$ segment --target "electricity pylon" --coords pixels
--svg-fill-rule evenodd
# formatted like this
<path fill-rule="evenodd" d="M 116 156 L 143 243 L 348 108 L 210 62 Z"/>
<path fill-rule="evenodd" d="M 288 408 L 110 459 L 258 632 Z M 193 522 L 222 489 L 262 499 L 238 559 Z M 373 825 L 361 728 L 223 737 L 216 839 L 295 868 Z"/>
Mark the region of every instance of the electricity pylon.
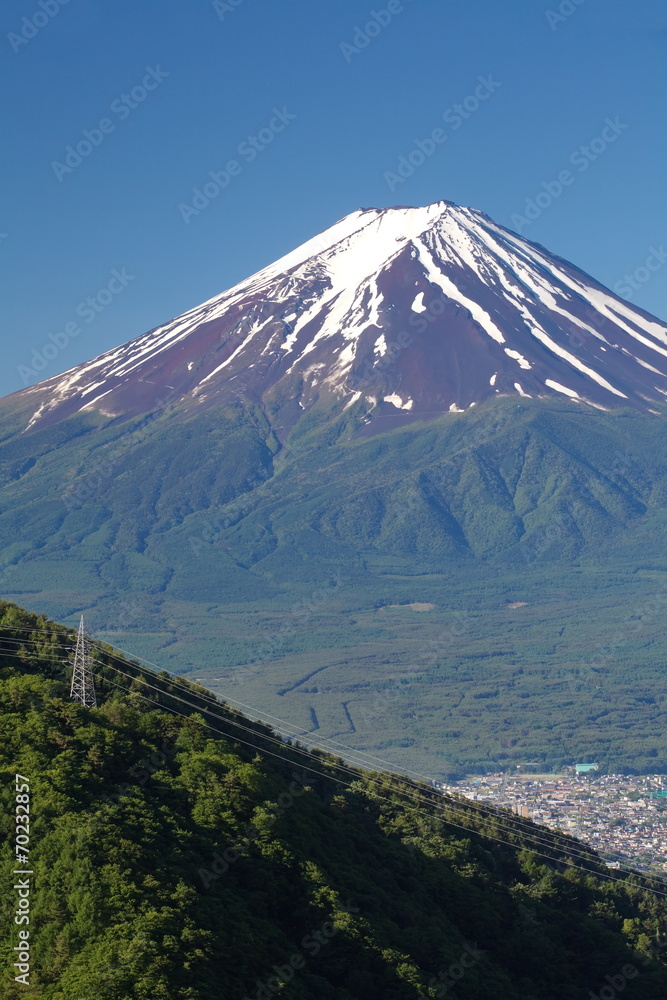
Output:
<path fill-rule="evenodd" d="M 81 616 L 76 645 L 70 694 L 72 699 L 76 700 L 87 707 L 97 707 L 90 651 L 90 640 L 85 630 L 83 614 Z"/>

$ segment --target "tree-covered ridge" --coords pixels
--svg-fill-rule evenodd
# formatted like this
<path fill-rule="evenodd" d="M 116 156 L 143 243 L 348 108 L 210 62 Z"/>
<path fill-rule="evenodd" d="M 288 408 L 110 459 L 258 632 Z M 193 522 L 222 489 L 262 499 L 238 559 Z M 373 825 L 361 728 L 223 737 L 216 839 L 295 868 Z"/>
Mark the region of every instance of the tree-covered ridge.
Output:
<path fill-rule="evenodd" d="M 15 897 L 9 890 L 2 895 L 2 997 L 59 1000 L 224 1000 L 280 996 L 296 1000 L 442 997 L 448 995 L 468 1000 L 586 1000 L 623 979 L 628 1000 L 657 1000 L 667 994 L 663 944 L 667 923 L 667 903 L 660 886 L 638 878 L 617 882 L 584 846 L 496 811 L 483 812 L 394 775 L 357 771 L 330 756 L 278 740 L 268 728 L 206 698 L 195 686 L 123 664 L 121 674 L 110 647 L 96 651 L 99 707 L 90 711 L 69 700 L 66 655 L 72 632 L 5 602 L 0 605 L 2 860 L 5 887 L 14 880 L 14 774 L 28 776 L 31 790 L 31 865 L 34 872 L 31 912 L 31 986 L 14 983 Z"/>

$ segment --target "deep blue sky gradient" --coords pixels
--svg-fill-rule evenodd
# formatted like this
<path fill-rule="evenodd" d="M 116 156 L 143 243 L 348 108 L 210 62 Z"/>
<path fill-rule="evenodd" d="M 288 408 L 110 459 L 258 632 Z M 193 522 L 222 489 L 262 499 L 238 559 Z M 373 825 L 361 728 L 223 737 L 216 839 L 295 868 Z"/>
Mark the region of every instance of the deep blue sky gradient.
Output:
<path fill-rule="evenodd" d="M 667 245 L 665 106 L 667 87 L 667 6 L 664 0 L 512 0 L 404 0 L 389 22 L 358 53 L 340 46 L 354 44 L 355 30 L 389 5 L 386 0 L 235 0 L 228 4 L 206 0 L 69 0 L 28 42 L 16 42 L 26 18 L 44 21 L 39 0 L 8 0 L 0 14 L 0 42 L 5 150 L 0 210 L 0 266 L 2 282 L 2 394 L 24 386 L 21 372 L 68 322 L 81 330 L 44 365 L 39 377 L 51 376 L 148 330 L 237 282 L 358 207 L 426 204 L 442 198 L 481 209 L 511 229 L 536 195 L 568 168 L 574 180 L 521 231 L 611 286 L 643 266 L 652 249 Z M 232 158 L 241 170 L 205 209 L 185 223 L 179 206 Z M 410 177 L 390 190 L 386 175 L 437 127 L 448 136 Z M 88 157 L 59 180 L 52 165 L 106 117 L 114 127 Z M 632 292 L 633 302 L 667 319 L 666 262 Z M 238 152 L 241 143 L 270 124 L 276 107 L 296 116 L 252 161 Z M 124 269 L 133 277 L 89 323 L 76 308 Z M 608 117 L 626 127 L 583 171 L 569 157 L 601 135 Z M 118 114 L 111 107 L 156 67 L 169 75 L 136 106 Z M 481 75 L 501 84 L 455 129 L 455 110 L 443 121 L 443 114 L 474 93 Z"/>

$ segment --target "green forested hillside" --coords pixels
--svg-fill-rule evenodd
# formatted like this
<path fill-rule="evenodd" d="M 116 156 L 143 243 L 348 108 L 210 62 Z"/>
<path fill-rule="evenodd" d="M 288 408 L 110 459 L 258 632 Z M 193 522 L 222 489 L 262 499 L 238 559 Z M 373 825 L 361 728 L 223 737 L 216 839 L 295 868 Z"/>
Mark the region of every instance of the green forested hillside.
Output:
<path fill-rule="evenodd" d="M 616 988 L 629 1000 L 659 1000 L 667 994 L 667 899 L 664 886 L 607 870 L 582 845 L 506 814 L 439 797 L 432 789 L 389 774 L 354 771 L 337 759 L 282 742 L 268 729 L 205 697 L 195 686 L 118 663 L 110 647 L 95 650 L 99 706 L 90 710 L 70 701 L 64 654 L 73 634 L 5 602 L 0 605 L 0 769 L 2 773 L 2 997 L 59 1000 L 227 1000 L 281 997 L 298 1000 L 412 1000 L 448 996 L 469 1000 L 582 1000 Z M 28 987 L 14 982 L 15 912 L 14 790 L 18 772 L 30 787 L 30 926 L 31 981 Z"/>
<path fill-rule="evenodd" d="M 82 608 L 95 633 L 170 670 L 201 678 L 209 687 L 297 725 L 435 776 L 504 768 L 525 760 L 540 760 L 546 768 L 596 758 L 605 769 L 667 770 L 667 740 L 663 725 L 667 644 L 667 460 L 664 417 L 584 409 L 567 401 L 497 399 L 474 409 L 370 435 L 353 406 L 342 413 L 323 399 L 303 415 L 288 438 L 278 443 L 269 414 L 247 402 L 189 412 L 176 404 L 141 419 L 111 420 L 90 412 L 27 434 L 16 433 L 11 398 L 1 402 L 6 435 L 0 444 L 0 593 L 71 623 Z"/>

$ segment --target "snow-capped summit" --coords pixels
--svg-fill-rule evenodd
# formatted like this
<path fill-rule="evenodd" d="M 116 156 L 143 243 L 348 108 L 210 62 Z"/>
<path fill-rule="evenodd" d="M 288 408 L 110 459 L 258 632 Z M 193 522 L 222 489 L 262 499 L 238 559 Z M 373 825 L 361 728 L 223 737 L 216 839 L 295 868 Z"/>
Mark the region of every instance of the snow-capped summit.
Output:
<path fill-rule="evenodd" d="M 667 325 L 624 301 L 571 264 L 497 224 L 481 212 L 442 201 L 429 206 L 358 210 L 239 284 L 177 318 L 89 362 L 27 390 L 36 402 L 31 428 L 88 407 L 116 416 L 147 412 L 169 395 L 197 407 L 241 395 L 282 408 L 286 427 L 323 394 L 339 398 L 342 407 L 361 403 L 369 421 L 380 415 L 408 418 L 466 409 L 491 396 L 567 397 L 600 408 L 627 406 L 649 411 L 658 408 L 667 394 Z"/>

